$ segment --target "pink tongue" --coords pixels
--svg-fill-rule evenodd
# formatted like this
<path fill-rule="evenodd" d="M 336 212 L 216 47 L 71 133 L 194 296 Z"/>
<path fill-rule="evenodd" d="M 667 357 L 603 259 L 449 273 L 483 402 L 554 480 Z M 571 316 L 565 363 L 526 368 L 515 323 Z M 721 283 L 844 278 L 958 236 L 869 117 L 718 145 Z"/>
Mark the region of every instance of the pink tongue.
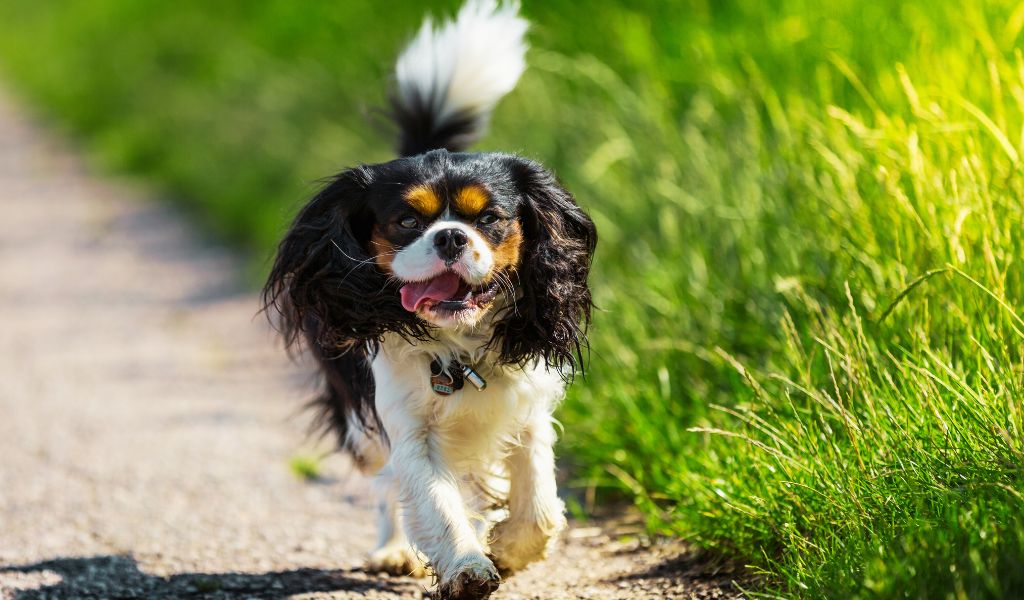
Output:
<path fill-rule="evenodd" d="M 407 283 L 400 290 L 402 304 L 405 309 L 414 313 L 427 300 L 441 301 L 450 299 L 457 292 L 461 282 L 460 276 L 453 272 L 447 272 L 427 281 Z"/>

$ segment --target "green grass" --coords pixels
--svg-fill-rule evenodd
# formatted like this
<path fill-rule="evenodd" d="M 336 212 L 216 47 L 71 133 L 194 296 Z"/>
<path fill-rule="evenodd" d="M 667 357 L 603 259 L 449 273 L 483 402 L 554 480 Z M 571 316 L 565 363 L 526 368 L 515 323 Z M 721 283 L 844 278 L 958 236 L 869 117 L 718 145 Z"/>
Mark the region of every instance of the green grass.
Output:
<path fill-rule="evenodd" d="M 649 517 L 650 526 L 740 558 L 765 574 L 769 592 L 810 597 L 1012 598 L 1024 594 L 1024 310 L 1024 242 L 1024 60 L 1019 52 L 1024 11 L 1011 2 L 807 2 L 593 2 L 581 19 L 579 4 L 566 1 L 526 3 L 535 25 L 529 72 L 495 117 L 495 129 L 482 148 L 522 151 L 552 166 L 596 219 L 602 237 L 593 278 L 600 311 L 593 326 L 591 370 L 573 389 L 559 417 L 566 425 L 562 449 L 580 485 L 631 494 Z M 145 175 L 191 207 L 210 228 L 244 245 L 262 265 L 289 217 L 322 177 L 347 165 L 390 158 L 387 141 L 365 118 L 382 100 L 390 60 L 421 17 L 419 4 L 262 1 L 146 3 L 112 0 L 53 2 L 10 0 L 0 5 L 0 60 L 21 91 L 76 134 L 104 167 Z"/>
<path fill-rule="evenodd" d="M 295 476 L 303 480 L 312 481 L 320 479 L 322 475 L 322 470 L 321 457 L 315 455 L 304 453 L 299 453 L 292 456 L 289 460 L 289 469 Z"/>

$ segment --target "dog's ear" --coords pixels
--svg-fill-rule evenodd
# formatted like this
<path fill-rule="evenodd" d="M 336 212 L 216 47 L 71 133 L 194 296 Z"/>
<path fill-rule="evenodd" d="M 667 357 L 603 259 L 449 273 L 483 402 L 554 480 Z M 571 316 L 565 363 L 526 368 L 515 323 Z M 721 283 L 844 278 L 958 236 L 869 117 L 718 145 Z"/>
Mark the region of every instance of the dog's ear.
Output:
<path fill-rule="evenodd" d="M 509 167 L 521 197 L 520 219 L 525 239 L 524 247 L 517 272 L 519 297 L 497 323 L 493 342 L 506 362 L 522 363 L 540 356 L 549 367 L 561 370 L 568 378 L 583 367 L 583 351 L 586 347 L 586 331 L 590 321 L 593 303 L 587 281 L 598 235 L 592 221 L 551 173 L 536 162 L 517 157 L 509 157 Z"/>
<path fill-rule="evenodd" d="M 327 357 L 377 340 L 388 331 L 417 333 L 421 328 L 400 305 L 397 292 L 388 277 L 379 270 L 366 249 L 374 221 L 368 202 L 375 175 L 371 168 L 363 166 L 342 172 L 329 183 L 304 207 L 279 245 L 275 261 L 263 290 L 264 308 L 280 315 L 280 327 L 289 346 L 304 337 Z"/>

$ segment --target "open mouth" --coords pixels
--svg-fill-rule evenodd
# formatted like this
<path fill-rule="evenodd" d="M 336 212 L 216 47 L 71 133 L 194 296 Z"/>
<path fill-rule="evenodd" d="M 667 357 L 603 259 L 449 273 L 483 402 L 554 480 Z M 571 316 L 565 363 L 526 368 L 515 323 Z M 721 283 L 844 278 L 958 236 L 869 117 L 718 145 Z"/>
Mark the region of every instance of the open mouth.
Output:
<path fill-rule="evenodd" d="M 473 286 L 466 282 L 454 271 L 446 271 L 423 282 L 409 282 L 402 286 L 400 290 L 402 304 L 405 309 L 411 312 L 416 312 L 424 308 L 436 311 L 455 312 L 482 307 L 492 301 L 499 290 L 497 282 L 486 283 L 478 286 Z"/>

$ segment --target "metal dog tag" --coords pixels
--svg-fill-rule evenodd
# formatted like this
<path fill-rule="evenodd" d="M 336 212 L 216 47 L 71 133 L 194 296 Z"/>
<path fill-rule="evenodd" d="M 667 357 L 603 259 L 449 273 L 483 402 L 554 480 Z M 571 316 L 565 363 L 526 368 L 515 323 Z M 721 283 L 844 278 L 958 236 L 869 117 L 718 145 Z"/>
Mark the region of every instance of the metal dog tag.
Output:
<path fill-rule="evenodd" d="M 479 392 L 486 388 L 487 384 L 486 380 L 469 366 L 463 364 L 461 367 L 462 373 Z"/>
<path fill-rule="evenodd" d="M 430 365 L 431 373 L 430 379 L 432 388 L 435 393 L 444 396 L 450 395 L 462 388 L 464 384 L 464 378 L 462 372 L 459 371 L 449 372 L 444 369 L 439 361 L 435 359 Z"/>

